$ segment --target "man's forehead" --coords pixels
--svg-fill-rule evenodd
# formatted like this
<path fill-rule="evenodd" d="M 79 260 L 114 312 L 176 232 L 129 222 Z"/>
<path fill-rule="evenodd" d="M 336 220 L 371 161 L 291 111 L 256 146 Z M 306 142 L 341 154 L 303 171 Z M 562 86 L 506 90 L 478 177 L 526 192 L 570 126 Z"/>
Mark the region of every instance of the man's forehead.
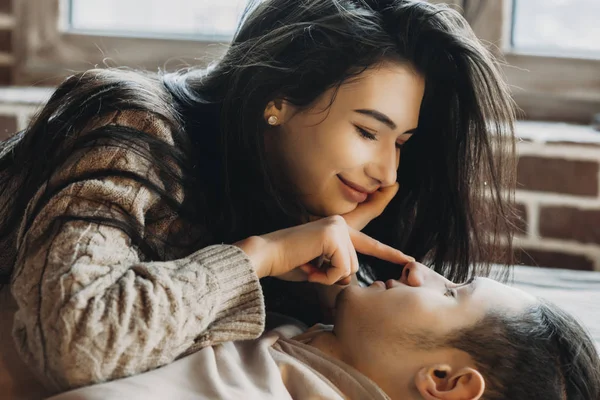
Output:
<path fill-rule="evenodd" d="M 532 305 L 538 302 L 536 297 L 522 290 L 499 282 L 489 278 L 478 278 L 478 288 L 473 294 L 472 301 L 481 304 L 486 304 L 490 308 L 519 312 Z"/>

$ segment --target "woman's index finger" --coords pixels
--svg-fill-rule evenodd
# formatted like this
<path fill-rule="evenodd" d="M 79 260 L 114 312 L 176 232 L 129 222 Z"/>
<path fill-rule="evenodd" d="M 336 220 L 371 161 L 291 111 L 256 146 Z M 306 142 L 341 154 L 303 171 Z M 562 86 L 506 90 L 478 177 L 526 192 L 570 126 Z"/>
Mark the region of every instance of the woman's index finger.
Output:
<path fill-rule="evenodd" d="M 376 257 L 383 260 L 395 263 L 402 264 L 415 261 L 413 257 L 406 255 L 399 250 L 384 244 L 369 236 L 361 232 L 349 227 L 350 237 L 356 251 L 362 254 Z"/>

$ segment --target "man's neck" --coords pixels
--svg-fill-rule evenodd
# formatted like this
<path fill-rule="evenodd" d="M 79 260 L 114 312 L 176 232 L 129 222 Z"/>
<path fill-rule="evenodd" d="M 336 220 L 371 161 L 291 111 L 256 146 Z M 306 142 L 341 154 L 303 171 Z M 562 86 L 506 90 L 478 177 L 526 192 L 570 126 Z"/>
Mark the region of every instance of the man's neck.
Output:
<path fill-rule="evenodd" d="M 305 343 L 318 349 L 322 352 L 331 357 L 341 361 L 346 362 L 345 358 L 341 349 L 338 341 L 333 331 L 323 330 L 312 335 L 310 339 Z"/>
<path fill-rule="evenodd" d="M 343 362 L 348 365 L 358 370 L 357 366 L 353 365 L 350 356 L 344 353 L 333 330 L 319 330 L 313 334 L 305 336 L 305 340 L 301 339 L 304 334 L 297 337 L 304 343 L 318 349 L 322 352 L 331 357 Z M 402 394 L 400 398 L 407 400 L 418 399 L 423 399 L 416 390 L 413 383 L 413 377 L 415 373 L 414 369 L 409 365 L 402 366 L 398 365 L 396 369 L 396 376 L 393 380 L 395 384 L 395 395 Z M 374 377 L 369 377 L 371 380 L 375 381 Z M 386 380 L 392 381 L 390 378 Z"/>

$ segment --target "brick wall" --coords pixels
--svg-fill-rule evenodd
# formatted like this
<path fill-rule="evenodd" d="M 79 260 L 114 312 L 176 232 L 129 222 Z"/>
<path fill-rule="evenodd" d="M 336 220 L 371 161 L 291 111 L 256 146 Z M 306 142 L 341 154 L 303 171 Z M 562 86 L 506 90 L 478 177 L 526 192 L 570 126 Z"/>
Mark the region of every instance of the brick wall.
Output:
<path fill-rule="evenodd" d="M 516 236 L 517 258 L 521 264 L 587 270 L 600 270 L 600 133 L 586 127 L 553 123 L 519 122 L 517 126 L 517 135 L 521 138 L 517 146 L 519 157 L 518 180 L 519 184 L 516 196 L 520 213 L 523 218 L 522 228 L 523 233 Z M 32 115 L 49 96 L 51 91 L 37 88 L 26 89 L 18 88 L 0 88 L 0 139 L 4 139 L 14 132 L 24 128 Z"/>
<path fill-rule="evenodd" d="M 600 270 L 600 133 L 587 127 L 559 124 L 549 124 L 529 122 L 520 122 L 518 126 L 518 135 L 522 138 L 518 145 L 519 158 L 517 199 L 520 212 L 524 218 L 524 226 L 525 232 L 517 237 L 517 243 L 521 248 L 518 252 L 520 263 L 552 267 L 591 270 Z"/>

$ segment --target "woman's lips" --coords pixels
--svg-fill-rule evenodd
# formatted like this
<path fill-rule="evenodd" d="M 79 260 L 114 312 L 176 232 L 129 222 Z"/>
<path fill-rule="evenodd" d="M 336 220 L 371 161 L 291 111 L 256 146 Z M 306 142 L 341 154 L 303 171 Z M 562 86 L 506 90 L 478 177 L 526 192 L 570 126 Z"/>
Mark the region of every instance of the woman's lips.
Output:
<path fill-rule="evenodd" d="M 370 194 L 374 193 L 378 188 L 372 189 L 374 190 L 369 190 L 364 187 L 346 179 L 340 175 L 337 176 L 344 182 L 344 183 L 357 191 L 365 193 Z"/>
<path fill-rule="evenodd" d="M 352 186 L 351 187 L 352 183 L 348 182 L 338 175 L 344 195 L 349 201 L 359 203 L 365 202 L 369 194 L 369 193 L 365 191 L 361 191 Z"/>

